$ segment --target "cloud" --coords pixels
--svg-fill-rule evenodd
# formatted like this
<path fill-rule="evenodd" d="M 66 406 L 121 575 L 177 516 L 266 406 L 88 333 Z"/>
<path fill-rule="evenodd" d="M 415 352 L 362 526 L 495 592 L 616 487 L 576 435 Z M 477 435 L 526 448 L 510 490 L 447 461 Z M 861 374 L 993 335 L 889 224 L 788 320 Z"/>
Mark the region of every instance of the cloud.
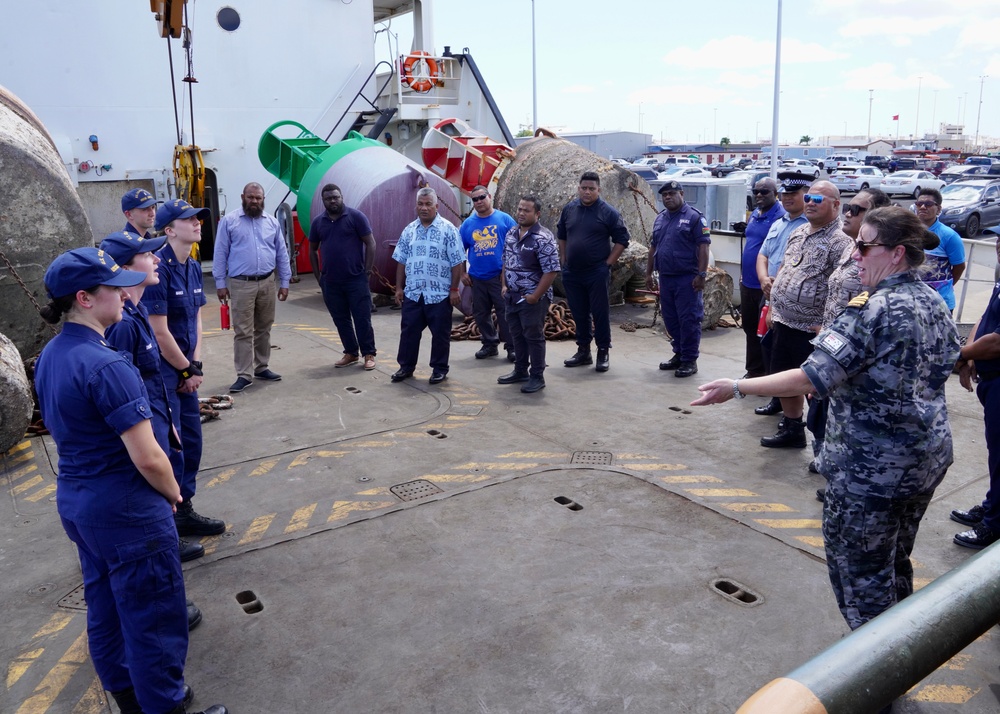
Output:
<path fill-rule="evenodd" d="M 1000 17 L 991 19 L 978 19 L 965 26 L 962 30 L 957 41 L 957 46 L 994 48 L 996 44 L 996 38 L 1000 33 Z"/>
<path fill-rule="evenodd" d="M 992 55 L 987 62 L 983 72 L 991 77 L 1000 77 L 1000 55 Z"/>
<path fill-rule="evenodd" d="M 897 72 L 897 65 L 890 63 L 875 63 L 867 66 L 855 68 L 844 72 L 842 86 L 847 89 L 856 90 L 860 87 L 866 89 L 898 91 L 921 88 L 921 90 L 949 89 L 953 86 L 939 75 L 927 73 L 916 74 L 911 73 L 901 77 Z"/>
<path fill-rule="evenodd" d="M 910 37 L 938 34 L 945 28 L 958 24 L 959 20 L 951 15 L 943 15 L 935 17 L 918 16 L 906 9 L 906 14 L 887 16 L 874 16 L 867 14 L 862 18 L 850 21 L 838 27 L 838 33 L 845 38 L 879 37 L 888 39 L 895 44 L 901 41 L 908 41 Z"/>
<path fill-rule="evenodd" d="M 561 93 L 566 94 L 589 94 L 596 91 L 592 85 L 571 85 L 560 89 Z"/>
<path fill-rule="evenodd" d="M 769 72 L 763 72 L 755 74 L 736 72 L 721 72 L 716 79 L 718 84 L 729 85 L 741 88 L 746 90 L 764 87 L 770 87 L 773 83 L 773 75 Z"/>
<path fill-rule="evenodd" d="M 663 58 L 664 63 L 672 66 L 693 69 L 714 69 L 731 70 L 735 62 L 745 68 L 754 67 L 774 66 L 775 46 L 773 41 L 759 40 L 744 36 L 730 36 L 725 38 L 709 40 L 699 48 L 685 47 L 677 47 L 666 54 Z M 847 59 L 848 55 L 830 50 L 819 43 L 803 42 L 795 38 L 784 38 L 782 42 L 782 63 L 786 65 L 791 64 L 824 62 Z"/>

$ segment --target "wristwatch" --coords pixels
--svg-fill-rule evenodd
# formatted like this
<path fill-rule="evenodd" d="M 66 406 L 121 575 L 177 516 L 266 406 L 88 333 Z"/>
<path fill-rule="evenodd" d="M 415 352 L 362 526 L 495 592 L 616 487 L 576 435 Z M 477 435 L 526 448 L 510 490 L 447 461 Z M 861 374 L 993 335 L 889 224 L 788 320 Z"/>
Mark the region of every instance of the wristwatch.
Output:
<path fill-rule="evenodd" d="M 702 278 L 706 278 L 707 276 L 707 272 L 703 271 L 698 273 L 698 276 Z"/>
<path fill-rule="evenodd" d="M 733 393 L 735 399 L 744 399 L 746 395 L 741 392 L 738 385 L 739 380 L 734 380 L 733 385 Z"/>

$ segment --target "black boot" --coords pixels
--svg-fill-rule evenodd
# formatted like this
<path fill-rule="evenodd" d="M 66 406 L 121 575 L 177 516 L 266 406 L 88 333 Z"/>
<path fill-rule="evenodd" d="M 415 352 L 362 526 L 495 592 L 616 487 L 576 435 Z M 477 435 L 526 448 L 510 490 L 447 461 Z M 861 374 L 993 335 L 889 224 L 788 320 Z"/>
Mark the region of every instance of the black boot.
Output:
<path fill-rule="evenodd" d="M 186 604 L 187 612 L 188 628 L 189 632 L 196 628 L 201 623 L 203 616 L 199 608 L 189 599 L 187 599 Z"/>
<path fill-rule="evenodd" d="M 177 505 L 177 511 L 174 515 L 175 522 L 179 536 L 198 536 L 219 535 L 225 532 L 226 526 L 224 521 L 205 517 L 195 512 L 189 500 Z"/>
<path fill-rule="evenodd" d="M 805 448 L 806 444 L 805 429 L 805 425 L 801 418 L 793 419 L 786 416 L 779 421 L 777 433 L 770 437 L 765 437 L 761 438 L 760 442 L 762 446 L 772 448 Z"/>
<path fill-rule="evenodd" d="M 571 358 L 564 361 L 564 366 L 569 367 L 585 366 L 593 364 L 593 361 L 589 345 L 587 346 L 579 346 L 575 355 Z"/>
<path fill-rule="evenodd" d="M 770 402 L 763 406 L 755 408 L 754 413 L 757 415 L 766 416 L 770 416 L 778 414 L 782 412 L 780 399 L 776 398 L 772 398 Z"/>
<path fill-rule="evenodd" d="M 138 703 L 134 688 L 130 688 L 115 692 L 110 692 L 122 714 L 143 714 L 143 711 Z"/>
<path fill-rule="evenodd" d="M 204 546 L 198 543 L 193 543 L 179 538 L 179 550 L 181 562 L 187 562 L 201 557 L 205 554 Z"/>
<path fill-rule="evenodd" d="M 595 368 L 597 372 L 607 372 L 609 369 L 609 348 L 599 348 L 597 351 L 597 363 Z"/>

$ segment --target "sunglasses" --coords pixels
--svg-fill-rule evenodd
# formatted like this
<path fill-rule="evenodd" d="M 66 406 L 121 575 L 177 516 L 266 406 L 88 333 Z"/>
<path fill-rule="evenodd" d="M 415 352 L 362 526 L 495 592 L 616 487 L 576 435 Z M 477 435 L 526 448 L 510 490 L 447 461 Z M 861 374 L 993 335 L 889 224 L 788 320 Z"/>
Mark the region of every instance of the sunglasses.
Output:
<path fill-rule="evenodd" d="M 771 189 L 752 189 L 752 195 L 767 195 L 773 192 Z"/>
<path fill-rule="evenodd" d="M 867 255 L 870 248 L 878 246 L 891 247 L 887 244 L 872 242 L 867 242 L 860 240 L 855 241 L 855 246 L 860 255 L 864 256 Z"/>
<path fill-rule="evenodd" d="M 483 195 L 471 197 L 473 202 L 478 202 L 484 200 L 489 196 L 485 194 Z"/>
<path fill-rule="evenodd" d="M 821 205 L 826 197 L 823 195 L 806 194 L 802 197 L 805 203 L 813 203 L 817 205 Z"/>
<path fill-rule="evenodd" d="M 938 205 L 935 201 L 916 201 L 915 206 L 919 208 L 927 208 L 934 207 Z"/>
<path fill-rule="evenodd" d="M 847 204 L 843 206 L 842 212 L 845 216 L 849 215 L 852 217 L 856 217 L 862 213 L 868 210 L 867 208 L 862 206 L 850 204 Z"/>

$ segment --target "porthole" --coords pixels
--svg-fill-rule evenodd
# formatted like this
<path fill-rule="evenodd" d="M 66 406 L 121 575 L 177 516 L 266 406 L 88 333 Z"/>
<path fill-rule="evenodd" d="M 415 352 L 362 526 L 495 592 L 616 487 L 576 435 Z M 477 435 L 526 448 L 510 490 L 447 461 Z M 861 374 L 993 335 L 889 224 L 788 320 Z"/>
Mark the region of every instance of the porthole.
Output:
<path fill-rule="evenodd" d="M 217 14 L 217 22 L 222 29 L 229 32 L 233 32 L 239 28 L 241 21 L 240 15 L 234 8 L 226 6 L 220 9 Z"/>

